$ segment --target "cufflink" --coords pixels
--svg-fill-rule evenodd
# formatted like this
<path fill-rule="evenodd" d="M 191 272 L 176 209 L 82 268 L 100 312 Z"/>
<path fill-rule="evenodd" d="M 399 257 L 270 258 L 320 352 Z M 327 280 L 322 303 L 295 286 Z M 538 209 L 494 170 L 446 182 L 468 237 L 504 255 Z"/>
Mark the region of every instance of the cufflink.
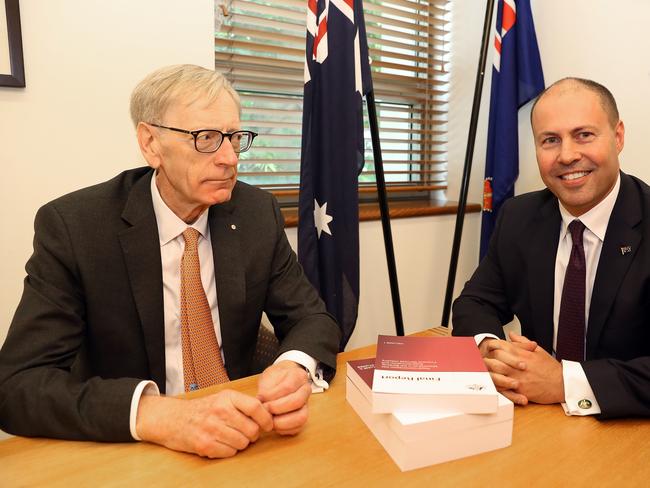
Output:
<path fill-rule="evenodd" d="M 588 409 L 592 407 L 592 403 L 590 400 L 586 399 L 581 399 L 583 400 L 578 401 L 578 407 L 582 409 Z"/>

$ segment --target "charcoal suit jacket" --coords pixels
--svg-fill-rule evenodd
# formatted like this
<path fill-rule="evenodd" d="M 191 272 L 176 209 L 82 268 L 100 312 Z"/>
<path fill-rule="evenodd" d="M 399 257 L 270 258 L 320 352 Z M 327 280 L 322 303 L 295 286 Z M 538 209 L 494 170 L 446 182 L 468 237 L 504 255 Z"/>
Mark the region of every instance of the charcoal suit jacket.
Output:
<path fill-rule="evenodd" d="M 586 342 L 586 360 L 581 363 L 601 409 L 600 418 L 631 416 L 650 416 L 650 188 L 637 178 L 621 173 L 620 190 L 609 221 L 596 273 L 590 305 Z M 516 197 L 505 203 L 500 212 L 487 254 L 453 305 L 453 335 L 475 335 L 479 333 L 491 333 L 504 338 L 503 326 L 516 315 L 521 324 L 523 334 L 550 352 L 553 344 L 553 322 L 555 262 L 561 224 L 558 199 L 547 189 Z"/>
<path fill-rule="evenodd" d="M 163 394 L 165 390 L 165 351 L 162 270 L 159 238 L 150 189 L 151 168 L 128 170 L 109 181 L 66 195 L 40 208 L 35 219 L 34 251 L 26 266 L 27 275 L 22 296 L 0 354 L 0 429 L 19 435 L 114 441 L 131 440 L 129 425 L 130 404 L 135 387 L 143 378 L 155 381 Z M 238 181 L 229 202 L 210 207 L 208 217 L 214 260 L 218 307 L 225 364 L 231 380 L 252 374 L 252 360 L 262 312 L 266 312 L 281 343 L 279 353 L 295 349 L 311 355 L 333 373 L 340 336 L 339 328 L 304 275 L 288 243 L 277 203 L 272 195 Z"/>

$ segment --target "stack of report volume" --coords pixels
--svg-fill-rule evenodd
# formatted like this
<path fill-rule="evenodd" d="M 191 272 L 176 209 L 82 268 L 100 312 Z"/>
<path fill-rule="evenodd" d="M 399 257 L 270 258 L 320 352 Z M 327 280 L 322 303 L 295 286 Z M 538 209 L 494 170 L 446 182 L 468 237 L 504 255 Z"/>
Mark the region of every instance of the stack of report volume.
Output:
<path fill-rule="evenodd" d="M 346 399 L 402 471 L 423 467 L 509 446 L 512 439 L 513 403 L 496 391 L 473 338 L 455 337 L 407 337 L 379 336 L 376 358 L 349 361 L 347 365 Z"/>

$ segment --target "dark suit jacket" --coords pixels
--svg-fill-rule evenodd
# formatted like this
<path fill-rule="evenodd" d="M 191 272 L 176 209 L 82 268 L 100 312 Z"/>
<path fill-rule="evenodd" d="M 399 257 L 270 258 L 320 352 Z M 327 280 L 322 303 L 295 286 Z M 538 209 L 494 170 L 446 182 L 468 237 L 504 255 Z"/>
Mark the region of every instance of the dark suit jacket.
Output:
<path fill-rule="evenodd" d="M 650 416 L 650 187 L 636 178 L 621 173 L 620 191 L 610 218 L 597 270 L 591 299 L 586 344 L 586 361 L 581 364 L 602 410 L 600 418 L 628 416 Z M 503 326 L 516 315 L 521 323 L 523 335 L 538 342 L 547 352 L 552 350 L 553 328 L 554 272 L 561 220 L 557 199 L 548 189 L 519 196 L 506 202 L 500 212 L 487 254 L 453 306 L 453 335 L 467 335 L 488 332 L 504 338 Z M 625 246 L 631 246 L 631 252 L 620 251 Z"/>
<path fill-rule="evenodd" d="M 124 172 L 107 182 L 66 195 L 40 208 L 35 219 L 34 253 L 27 264 L 24 291 L 0 355 L 0 428 L 21 435 L 116 441 L 130 440 L 129 423 L 130 402 L 136 384 L 143 379 L 152 379 L 165 392 L 164 323 L 160 248 L 150 189 L 151 169 L 141 168 Z M 302 350 L 333 370 L 340 337 L 339 328 L 304 275 L 287 241 L 277 201 L 269 194 L 238 181 L 229 202 L 209 208 L 209 222 L 213 252 L 223 351 L 229 378 L 235 379 L 254 373 L 250 368 L 263 310 L 267 313 L 281 342 L 279 354 L 290 349 Z"/>

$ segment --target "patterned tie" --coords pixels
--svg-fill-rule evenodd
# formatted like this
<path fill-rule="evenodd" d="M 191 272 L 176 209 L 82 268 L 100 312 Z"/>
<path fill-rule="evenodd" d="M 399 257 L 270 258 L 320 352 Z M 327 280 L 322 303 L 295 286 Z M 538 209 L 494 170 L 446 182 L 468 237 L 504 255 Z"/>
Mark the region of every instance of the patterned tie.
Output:
<path fill-rule="evenodd" d="M 181 262 L 181 326 L 184 379 L 184 391 L 190 391 L 229 381 L 226 370 L 223 363 L 215 333 L 210 308 L 201 281 L 200 266 L 197 246 L 199 233 L 195 228 L 188 228 L 182 233 L 185 240 L 185 248 Z"/>
<path fill-rule="evenodd" d="M 559 360 L 563 359 L 575 361 L 583 361 L 585 345 L 585 290 L 586 272 L 585 257 L 583 245 L 583 233 L 586 227 L 578 220 L 574 220 L 568 226 L 572 239 L 572 248 L 569 262 L 566 271 L 562 294 L 559 319 L 556 352 L 556 358 Z"/>

